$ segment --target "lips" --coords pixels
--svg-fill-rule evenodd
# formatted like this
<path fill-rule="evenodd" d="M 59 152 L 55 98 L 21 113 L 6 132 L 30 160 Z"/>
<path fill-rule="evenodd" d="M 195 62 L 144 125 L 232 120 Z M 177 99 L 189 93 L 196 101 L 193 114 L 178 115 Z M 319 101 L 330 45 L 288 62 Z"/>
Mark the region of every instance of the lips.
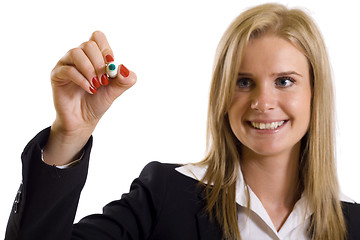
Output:
<path fill-rule="evenodd" d="M 282 120 L 283 121 L 266 122 L 256 122 L 250 121 L 250 124 L 253 128 L 263 130 L 271 130 L 276 129 L 282 126 L 286 121 Z"/>

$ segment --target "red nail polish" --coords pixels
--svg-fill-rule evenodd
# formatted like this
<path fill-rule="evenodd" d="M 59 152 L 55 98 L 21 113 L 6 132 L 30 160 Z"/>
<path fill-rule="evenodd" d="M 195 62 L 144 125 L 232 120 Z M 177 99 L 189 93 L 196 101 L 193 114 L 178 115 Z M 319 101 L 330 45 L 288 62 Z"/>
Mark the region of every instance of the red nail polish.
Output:
<path fill-rule="evenodd" d="M 97 89 L 96 89 L 91 86 L 89 88 L 92 93 L 95 94 L 97 93 Z"/>
<path fill-rule="evenodd" d="M 93 85 L 95 88 L 99 88 L 101 86 L 99 81 L 98 77 L 94 77 L 92 80 Z"/>
<path fill-rule="evenodd" d="M 101 77 L 101 83 L 104 85 L 108 85 L 108 78 L 106 74 L 103 74 Z"/>
<path fill-rule="evenodd" d="M 106 55 L 105 58 L 108 63 L 111 62 L 115 61 L 114 60 L 114 58 L 110 55 Z"/>
<path fill-rule="evenodd" d="M 129 75 L 129 70 L 123 65 L 121 65 L 120 70 L 120 74 L 124 77 L 128 77 Z"/>

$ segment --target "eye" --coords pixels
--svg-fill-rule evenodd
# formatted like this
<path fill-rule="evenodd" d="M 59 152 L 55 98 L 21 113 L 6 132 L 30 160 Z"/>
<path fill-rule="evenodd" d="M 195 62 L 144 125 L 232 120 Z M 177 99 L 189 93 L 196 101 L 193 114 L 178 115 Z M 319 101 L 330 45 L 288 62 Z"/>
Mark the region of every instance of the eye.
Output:
<path fill-rule="evenodd" d="M 284 88 L 292 86 L 295 82 L 295 80 L 293 78 L 289 77 L 280 77 L 275 80 L 275 84 L 279 87 Z"/>
<path fill-rule="evenodd" d="M 249 78 L 240 78 L 237 80 L 237 84 L 236 84 L 238 88 L 243 88 L 241 89 L 248 88 L 252 87 L 254 83 L 253 80 L 252 80 Z"/>

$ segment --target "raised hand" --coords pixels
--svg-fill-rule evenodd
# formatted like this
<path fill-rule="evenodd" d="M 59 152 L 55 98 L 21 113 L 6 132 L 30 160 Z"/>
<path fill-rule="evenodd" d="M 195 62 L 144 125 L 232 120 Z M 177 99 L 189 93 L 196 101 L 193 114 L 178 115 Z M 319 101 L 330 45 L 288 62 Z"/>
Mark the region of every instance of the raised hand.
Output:
<path fill-rule="evenodd" d="M 119 96 L 136 82 L 136 74 L 130 71 L 123 65 L 118 66 L 118 73 L 116 78 L 108 78 L 105 70 L 106 64 L 114 59 L 113 53 L 105 35 L 102 32 L 96 31 L 92 35 L 89 41 L 85 42 L 78 47 L 70 50 L 56 65 L 51 74 L 51 80 L 53 92 L 54 103 L 57 115 L 51 129 L 50 137 L 44 149 L 44 159 L 47 164 L 63 165 L 74 160 L 91 135 L 100 119 L 114 101 Z"/>

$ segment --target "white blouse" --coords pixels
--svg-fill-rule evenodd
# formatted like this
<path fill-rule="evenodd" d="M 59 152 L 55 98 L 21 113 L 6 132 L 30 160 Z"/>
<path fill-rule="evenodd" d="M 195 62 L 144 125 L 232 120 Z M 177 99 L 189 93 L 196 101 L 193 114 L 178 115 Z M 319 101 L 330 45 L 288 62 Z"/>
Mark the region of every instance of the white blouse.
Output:
<path fill-rule="evenodd" d="M 236 184 L 236 201 L 238 208 L 238 221 L 241 237 L 245 240 L 308 240 L 307 232 L 307 227 L 309 223 L 312 212 L 313 211 L 306 206 L 306 199 L 303 195 L 297 202 L 292 211 L 279 231 L 277 231 L 264 207 L 259 199 L 248 185 L 250 200 L 250 212 L 247 208 L 247 199 L 246 188 L 241 170 L 239 170 L 239 177 Z M 177 171 L 198 181 L 203 178 L 203 177 L 207 168 L 191 164 L 190 164 L 176 168 Z M 342 195 L 340 198 L 341 201 L 354 202 Z"/>

